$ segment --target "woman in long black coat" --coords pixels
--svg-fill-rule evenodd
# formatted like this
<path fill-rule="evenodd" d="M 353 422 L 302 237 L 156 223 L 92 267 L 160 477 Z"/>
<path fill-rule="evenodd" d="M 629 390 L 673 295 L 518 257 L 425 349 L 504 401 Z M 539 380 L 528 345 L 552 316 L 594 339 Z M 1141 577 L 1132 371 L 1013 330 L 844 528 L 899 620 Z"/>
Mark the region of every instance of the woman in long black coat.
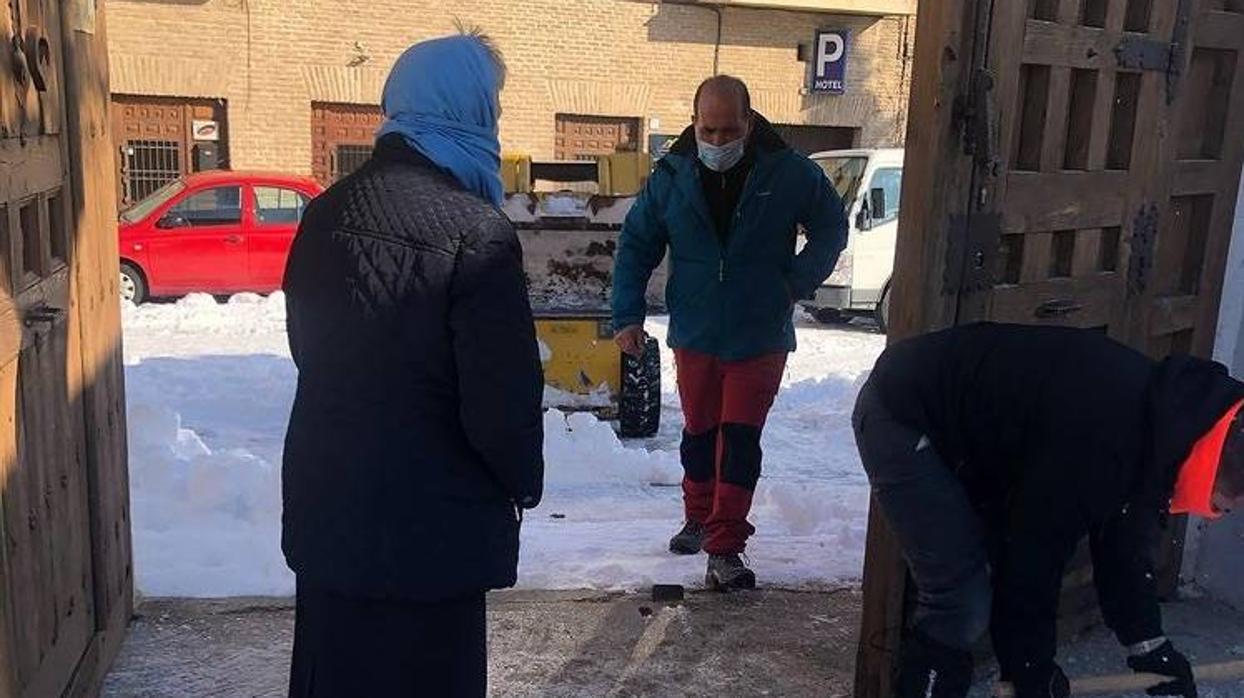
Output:
<path fill-rule="evenodd" d="M 486 688 L 485 591 L 515 584 L 521 511 L 538 505 L 542 492 L 542 375 L 516 234 L 497 206 L 501 198 L 497 123 L 504 66 L 485 37 L 469 34 L 416 44 L 397 61 L 384 92 L 385 120 L 372 159 L 310 204 L 295 241 L 286 272 L 289 341 L 300 376 L 283 459 L 284 553 L 297 578 L 297 613 L 291 696 L 483 696 Z"/>

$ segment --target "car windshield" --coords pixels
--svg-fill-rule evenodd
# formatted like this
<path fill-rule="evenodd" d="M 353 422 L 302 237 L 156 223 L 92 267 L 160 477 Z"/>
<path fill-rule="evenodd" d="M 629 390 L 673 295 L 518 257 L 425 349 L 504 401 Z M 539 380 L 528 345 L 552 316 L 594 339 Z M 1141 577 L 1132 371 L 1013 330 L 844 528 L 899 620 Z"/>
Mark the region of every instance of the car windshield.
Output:
<path fill-rule="evenodd" d="M 850 207 L 858 192 L 867 164 L 867 158 L 859 156 L 849 157 L 829 157 L 817 159 L 817 164 L 825 171 L 827 176 L 846 206 Z"/>
<path fill-rule="evenodd" d="M 165 203 L 187 187 L 181 179 L 170 182 L 126 210 L 119 215 L 121 219 L 130 223 L 136 223 L 146 218 L 153 211 Z"/>

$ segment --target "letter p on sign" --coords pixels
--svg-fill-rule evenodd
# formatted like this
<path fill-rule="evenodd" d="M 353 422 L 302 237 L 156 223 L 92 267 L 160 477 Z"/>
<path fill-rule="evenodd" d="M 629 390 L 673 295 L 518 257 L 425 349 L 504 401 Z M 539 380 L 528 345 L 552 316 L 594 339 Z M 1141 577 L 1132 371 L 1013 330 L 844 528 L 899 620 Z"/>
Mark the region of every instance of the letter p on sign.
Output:
<path fill-rule="evenodd" d="M 811 90 L 813 92 L 836 94 L 843 94 L 845 90 L 845 70 L 847 47 L 847 31 L 818 31 L 816 35 L 814 61 Z"/>

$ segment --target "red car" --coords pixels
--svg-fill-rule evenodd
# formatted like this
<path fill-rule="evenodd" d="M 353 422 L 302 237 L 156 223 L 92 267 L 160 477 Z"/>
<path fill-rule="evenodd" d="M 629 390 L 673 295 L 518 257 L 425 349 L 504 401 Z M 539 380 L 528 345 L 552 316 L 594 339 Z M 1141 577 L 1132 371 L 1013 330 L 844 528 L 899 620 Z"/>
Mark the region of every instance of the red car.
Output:
<path fill-rule="evenodd" d="M 119 232 L 122 298 L 138 304 L 151 297 L 175 296 L 198 292 L 221 295 L 242 292 L 269 293 L 281 287 L 286 259 L 299 222 L 308 202 L 324 189 L 310 177 L 258 173 L 215 171 L 193 174 L 171 182 L 120 214 Z"/>

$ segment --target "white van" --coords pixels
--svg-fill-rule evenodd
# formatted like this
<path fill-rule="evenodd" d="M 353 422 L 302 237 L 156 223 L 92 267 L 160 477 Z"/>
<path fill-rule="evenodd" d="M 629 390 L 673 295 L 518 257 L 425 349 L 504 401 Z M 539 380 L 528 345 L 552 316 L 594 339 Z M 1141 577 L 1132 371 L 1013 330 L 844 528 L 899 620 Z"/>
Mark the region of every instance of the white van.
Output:
<path fill-rule="evenodd" d="M 873 314 L 884 333 L 887 326 L 890 280 L 894 263 L 904 153 L 904 149 L 856 149 L 827 151 L 814 154 L 809 157 L 823 168 L 848 209 L 849 241 L 832 275 L 818 290 L 813 300 L 801 301 L 801 305 L 821 322 L 831 323 L 848 321 L 852 316 Z"/>

